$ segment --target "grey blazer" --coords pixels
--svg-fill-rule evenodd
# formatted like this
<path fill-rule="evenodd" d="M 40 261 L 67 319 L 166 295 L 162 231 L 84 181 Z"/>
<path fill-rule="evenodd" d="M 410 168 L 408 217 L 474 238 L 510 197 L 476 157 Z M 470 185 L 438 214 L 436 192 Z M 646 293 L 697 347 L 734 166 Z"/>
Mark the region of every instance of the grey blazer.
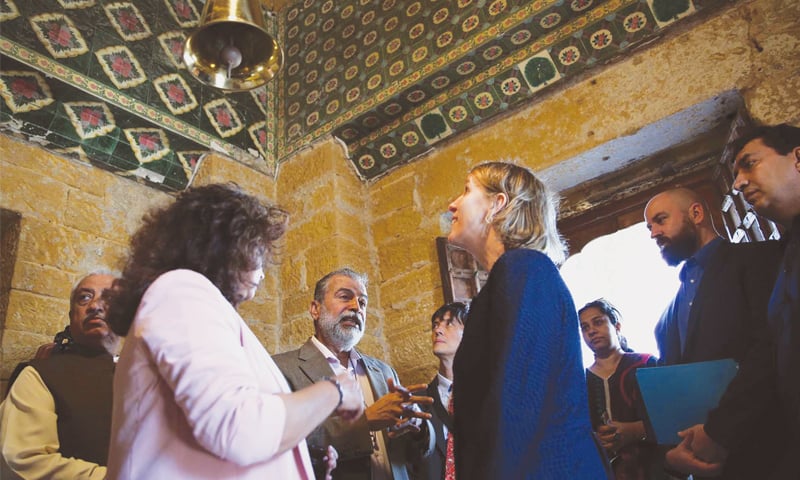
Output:
<path fill-rule="evenodd" d="M 368 424 L 364 415 L 353 423 L 348 423 L 335 416 L 331 416 L 307 436 L 307 443 L 312 452 L 333 445 L 339 455 L 339 466 L 333 473 L 334 479 L 344 478 L 369 480 L 371 476 L 369 461 L 373 448 Z M 293 391 L 301 389 L 334 374 L 327 360 L 310 340 L 298 349 L 273 356 L 274 360 L 286 378 Z M 435 438 L 427 432 L 432 432 L 431 423 L 427 420 L 420 435 L 405 435 L 393 440 L 387 438 L 388 457 L 391 464 L 394 480 L 409 480 L 406 464 L 410 459 L 430 455 L 435 445 Z M 400 383 L 396 371 L 383 362 L 359 352 L 366 367 L 366 371 L 376 399 L 388 393 L 387 379 L 392 378 L 395 383 Z M 363 459 L 363 474 L 345 471 L 349 460 L 356 461 Z"/>

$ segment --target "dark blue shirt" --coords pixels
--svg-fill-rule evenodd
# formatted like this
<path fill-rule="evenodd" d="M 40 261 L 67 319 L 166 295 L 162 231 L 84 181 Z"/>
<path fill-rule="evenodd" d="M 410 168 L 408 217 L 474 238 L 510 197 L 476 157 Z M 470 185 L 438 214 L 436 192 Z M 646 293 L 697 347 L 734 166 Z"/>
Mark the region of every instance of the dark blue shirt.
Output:
<path fill-rule="evenodd" d="M 676 297 L 675 303 L 676 307 L 675 312 L 675 318 L 670 320 L 677 323 L 681 346 L 681 352 L 684 353 L 688 327 L 689 317 L 696 293 L 709 259 L 722 242 L 722 238 L 718 237 L 702 247 L 691 257 L 686 260 L 680 271 L 680 278 L 681 284 Z"/>

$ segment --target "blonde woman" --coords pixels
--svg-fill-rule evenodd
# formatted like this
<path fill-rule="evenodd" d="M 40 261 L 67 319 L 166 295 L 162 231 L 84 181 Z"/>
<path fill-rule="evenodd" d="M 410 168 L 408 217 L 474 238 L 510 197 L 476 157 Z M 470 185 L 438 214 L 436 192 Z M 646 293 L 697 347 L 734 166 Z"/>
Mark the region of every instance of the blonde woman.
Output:
<path fill-rule="evenodd" d="M 455 472 L 459 480 L 494 478 L 529 478 L 600 479 L 608 477 L 601 451 L 593 436 L 588 414 L 585 378 L 581 361 L 579 327 L 574 303 L 556 267 L 565 257 L 564 245 L 556 229 L 557 203 L 544 185 L 527 169 L 507 162 L 491 162 L 477 165 L 468 173 L 464 192 L 448 207 L 453 216 L 449 241 L 469 251 L 490 273 L 486 284 L 472 302 L 462 341 L 454 361 L 454 408 Z"/>

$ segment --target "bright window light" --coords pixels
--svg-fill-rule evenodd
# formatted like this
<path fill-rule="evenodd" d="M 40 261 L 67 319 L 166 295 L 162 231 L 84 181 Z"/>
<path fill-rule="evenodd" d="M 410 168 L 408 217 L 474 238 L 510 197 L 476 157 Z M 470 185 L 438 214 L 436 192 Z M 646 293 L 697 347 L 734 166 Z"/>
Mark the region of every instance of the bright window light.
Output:
<path fill-rule="evenodd" d="M 593 240 L 586 245 L 581 252 L 570 257 L 561 268 L 561 273 L 572 294 L 578 310 L 587 303 L 601 297 L 611 302 L 622 314 L 622 333 L 628 340 L 629 346 L 636 352 L 658 354 L 653 330 L 664 310 L 676 293 L 679 285 L 678 273 L 679 267 L 669 267 L 663 260 L 655 241 L 651 239 L 643 222 Z M 593 353 L 581 339 L 584 365 L 588 367 L 593 363 Z"/>

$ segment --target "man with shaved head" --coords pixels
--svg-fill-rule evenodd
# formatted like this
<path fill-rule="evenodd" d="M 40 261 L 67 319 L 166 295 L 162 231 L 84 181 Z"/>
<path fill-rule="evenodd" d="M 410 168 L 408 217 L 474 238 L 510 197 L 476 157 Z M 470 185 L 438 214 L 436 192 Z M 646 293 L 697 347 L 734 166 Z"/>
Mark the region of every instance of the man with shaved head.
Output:
<path fill-rule="evenodd" d="M 681 444 L 666 453 L 667 465 L 680 472 L 711 476 L 719 474 L 726 479 L 749 479 L 762 477 L 765 467 L 773 463 L 781 440 L 779 421 L 772 408 L 777 398 L 773 382 L 760 370 L 770 351 L 766 317 L 770 291 L 777 275 L 780 247 L 777 242 L 732 244 L 720 237 L 714 227 L 708 206 L 696 192 L 682 187 L 660 193 L 650 200 L 644 210 L 646 223 L 666 262 L 673 267 L 681 263 L 679 291 L 664 312 L 655 329 L 661 364 L 666 365 L 732 358 L 739 363 L 739 371 L 716 407 L 709 412 L 704 425 L 686 426 Z"/>

